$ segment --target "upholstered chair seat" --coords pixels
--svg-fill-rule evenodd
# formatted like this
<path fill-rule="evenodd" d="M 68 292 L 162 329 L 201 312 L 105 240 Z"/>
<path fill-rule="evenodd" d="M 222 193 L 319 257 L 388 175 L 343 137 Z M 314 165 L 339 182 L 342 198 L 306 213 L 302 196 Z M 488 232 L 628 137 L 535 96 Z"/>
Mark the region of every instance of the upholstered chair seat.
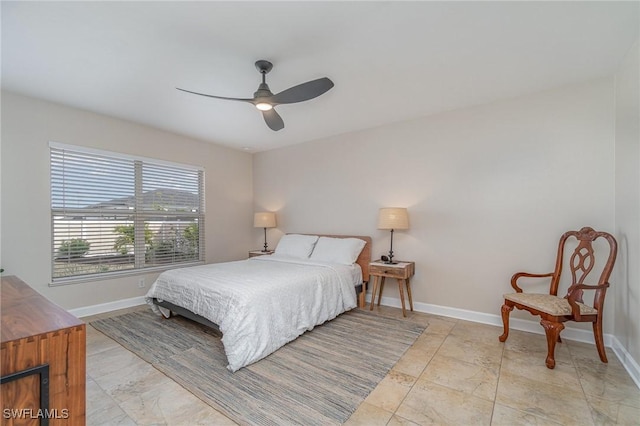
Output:
<path fill-rule="evenodd" d="M 567 299 L 547 294 L 527 293 L 512 293 L 503 295 L 505 300 L 509 300 L 516 303 L 545 313 L 554 316 L 566 316 L 572 314 L 572 309 Z M 586 315 L 597 314 L 597 309 L 579 302 L 576 302 L 580 309 L 580 315 Z"/>

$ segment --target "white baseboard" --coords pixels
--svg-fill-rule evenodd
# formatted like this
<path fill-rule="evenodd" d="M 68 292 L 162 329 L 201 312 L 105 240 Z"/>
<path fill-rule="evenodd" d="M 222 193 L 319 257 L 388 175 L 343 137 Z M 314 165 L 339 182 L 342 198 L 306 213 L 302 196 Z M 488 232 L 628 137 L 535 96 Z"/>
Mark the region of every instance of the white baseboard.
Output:
<path fill-rule="evenodd" d="M 144 295 L 132 298 L 119 300 L 102 304 L 72 309 L 68 311 L 78 318 L 90 316 L 113 311 L 146 304 Z"/>
<path fill-rule="evenodd" d="M 634 381 L 636 385 L 640 388 L 640 365 L 638 364 L 624 347 L 618 339 L 614 336 L 612 339 L 612 348 L 614 352 Z"/>
<path fill-rule="evenodd" d="M 502 327 L 503 325 L 501 315 L 497 315 L 417 302 L 413 304 L 415 311 L 470 321 L 480 323 Z M 640 389 L 640 366 L 622 345 L 616 337 L 610 334 L 603 334 L 605 346 L 612 348 L 614 352 L 638 387 Z M 562 338 L 585 343 L 595 344 L 593 332 L 569 327 L 566 327 L 562 332 Z M 537 334 L 544 334 L 544 331 L 539 322 L 519 319 L 515 318 L 511 318 L 509 324 L 511 329 L 529 332 Z M 401 303 L 399 298 L 382 297 L 381 304 L 387 306 L 401 308 Z M 370 294 L 367 294 L 366 301 L 370 303 Z"/>

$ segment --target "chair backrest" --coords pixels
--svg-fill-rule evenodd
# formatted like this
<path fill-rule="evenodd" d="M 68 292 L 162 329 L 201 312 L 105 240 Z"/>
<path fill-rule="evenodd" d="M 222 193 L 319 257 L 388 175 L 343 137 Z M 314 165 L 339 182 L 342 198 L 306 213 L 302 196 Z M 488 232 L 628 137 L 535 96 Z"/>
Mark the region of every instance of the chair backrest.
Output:
<path fill-rule="evenodd" d="M 578 240 L 578 244 L 569 260 L 569 267 L 571 271 L 571 277 L 572 281 L 567 294 L 571 292 L 573 286 L 577 284 L 582 284 L 599 285 L 607 283 L 612 272 L 615 262 L 617 254 L 617 243 L 615 239 L 611 234 L 604 232 L 598 232 L 589 227 L 584 227 L 578 231 L 569 231 L 562 235 L 559 244 L 555 271 L 551 285 L 551 294 L 557 295 L 563 264 L 563 259 L 565 248 L 565 244 L 569 238 L 573 237 Z M 595 263 L 595 255 L 593 247 L 593 242 L 599 238 L 603 238 L 608 242 L 609 248 L 609 255 L 597 282 L 589 282 L 585 280 L 593 270 Z M 594 298 L 594 307 L 599 310 L 603 304 L 606 288 L 596 290 Z M 582 291 L 580 291 L 578 301 L 582 302 Z"/>

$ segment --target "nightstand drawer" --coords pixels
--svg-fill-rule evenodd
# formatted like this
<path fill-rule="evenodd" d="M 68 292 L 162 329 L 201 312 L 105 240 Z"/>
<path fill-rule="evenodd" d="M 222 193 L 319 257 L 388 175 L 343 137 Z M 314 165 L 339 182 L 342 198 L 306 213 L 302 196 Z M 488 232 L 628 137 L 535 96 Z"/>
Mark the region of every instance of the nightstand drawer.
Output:
<path fill-rule="evenodd" d="M 406 265 L 402 266 L 402 264 L 395 265 L 391 265 L 379 264 L 372 263 L 370 266 L 370 274 L 388 277 L 404 279 L 414 274 L 411 267 L 405 267 Z"/>

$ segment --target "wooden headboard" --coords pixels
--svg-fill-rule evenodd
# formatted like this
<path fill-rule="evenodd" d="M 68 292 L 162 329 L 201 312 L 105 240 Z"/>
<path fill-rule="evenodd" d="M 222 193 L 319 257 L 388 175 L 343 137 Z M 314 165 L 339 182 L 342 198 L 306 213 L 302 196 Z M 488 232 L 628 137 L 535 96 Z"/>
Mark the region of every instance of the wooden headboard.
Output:
<path fill-rule="evenodd" d="M 363 277 L 363 281 L 368 282 L 369 280 L 369 263 L 371 262 L 372 242 L 371 237 L 367 236 L 340 235 L 314 234 L 305 234 L 308 235 L 315 235 L 334 238 L 357 238 L 365 241 L 365 245 L 358 258 L 357 258 L 356 262 L 361 268 Z"/>

